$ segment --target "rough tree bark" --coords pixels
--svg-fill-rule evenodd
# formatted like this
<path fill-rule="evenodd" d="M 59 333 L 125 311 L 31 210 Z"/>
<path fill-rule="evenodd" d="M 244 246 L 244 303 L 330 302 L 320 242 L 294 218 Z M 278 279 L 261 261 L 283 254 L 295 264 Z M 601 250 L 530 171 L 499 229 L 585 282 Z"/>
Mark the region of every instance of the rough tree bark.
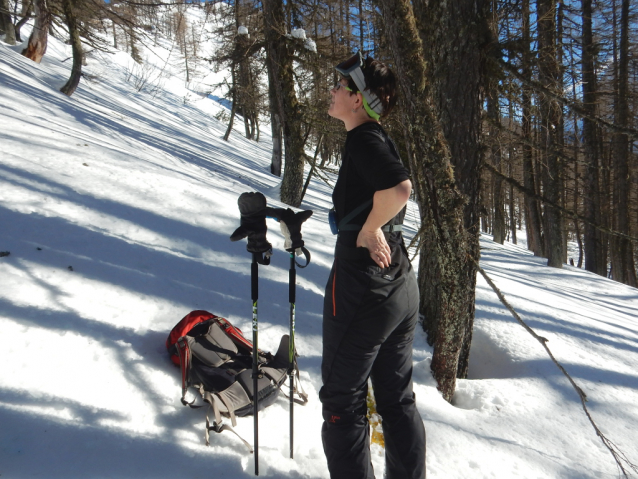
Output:
<path fill-rule="evenodd" d="M 475 262 L 479 258 L 478 235 L 478 194 L 479 138 L 481 107 L 481 89 L 483 58 L 481 50 L 487 30 L 484 24 L 483 1 L 452 0 L 446 4 L 425 4 L 421 1 L 414 2 L 414 11 L 410 0 L 380 0 L 386 35 L 396 70 L 405 111 L 411 122 L 406 125 L 406 136 L 409 146 L 408 155 L 419 205 L 424 240 L 420 248 L 419 282 L 421 297 L 421 311 L 424 315 L 429 340 L 434 342 L 434 354 L 431 367 L 444 398 L 451 402 L 457 376 L 466 374 L 474 310 Z M 424 44 L 442 59 L 437 71 L 429 70 Z M 458 95 L 450 98 L 450 104 L 441 104 L 440 92 L 457 90 Z M 462 130 L 463 137 L 453 148 L 447 134 L 452 138 Z M 452 78 L 454 85 L 443 86 Z M 440 82 L 434 86 L 429 80 Z"/>
<path fill-rule="evenodd" d="M 607 271 L 606 260 L 603 256 L 602 233 L 592 225 L 601 224 L 600 203 L 599 154 L 598 127 L 593 119 L 597 114 L 597 93 L 596 78 L 594 66 L 595 58 L 595 48 L 592 29 L 592 0 L 582 0 L 582 22 L 583 26 L 582 49 L 583 107 L 587 111 L 587 116 L 583 118 L 583 141 L 586 170 L 584 185 L 584 201 L 586 222 L 584 228 L 585 262 L 585 269 L 605 277 Z"/>
<path fill-rule="evenodd" d="M 474 260 L 478 261 L 480 254 L 478 239 L 480 231 L 480 166 L 482 159 L 481 130 L 485 72 L 489 42 L 492 37 L 488 22 L 489 0 L 455 0 L 447 2 L 427 2 L 420 0 L 414 6 L 422 42 L 429 47 L 424 49 L 432 83 L 433 98 L 437 104 L 438 118 L 450 150 L 455 182 L 465 202 L 463 210 L 463 227 L 466 232 L 466 261 L 458 264 L 456 287 L 460 287 L 459 316 L 457 320 L 464 330 L 458 358 L 458 377 L 463 378 L 467 377 L 475 307 L 474 298 L 476 279 L 476 267 Z M 438 360 L 435 356 L 432 367 L 440 367 L 448 358 Z"/>
<path fill-rule="evenodd" d="M 282 141 L 283 143 L 281 121 L 279 115 L 279 111 L 276 107 L 277 99 L 275 92 L 275 81 L 271 79 L 270 65 L 268 68 L 269 86 L 268 84 L 270 111 L 271 123 L 272 142 L 271 173 L 279 177 L 281 176 L 282 168 L 282 160 L 283 152 Z"/>
<path fill-rule="evenodd" d="M 225 133 L 223 139 L 224 141 L 228 141 L 228 140 L 233 128 L 234 120 L 237 110 L 237 95 L 235 75 L 235 65 L 234 62 L 231 66 L 231 71 L 232 93 L 231 91 L 232 102 L 230 116 L 228 125 Z"/>
<path fill-rule="evenodd" d="M 557 151 L 561 141 L 559 135 L 562 129 L 562 112 L 560 104 L 554 99 L 544 94 L 540 93 L 540 131 L 542 163 L 542 173 L 543 195 L 554 204 L 559 204 L 562 190 L 562 169 Z M 539 79 L 543 86 L 550 91 L 559 93 L 560 77 L 560 66 L 557 60 L 556 23 L 556 0 L 537 0 L 538 21 Z M 562 268 L 564 255 L 563 248 L 563 221 L 561 212 L 554 208 L 546 206 L 544 211 L 545 251 L 548 261 L 548 266 Z"/>
<path fill-rule="evenodd" d="M 302 120 L 301 109 L 296 97 L 294 80 L 293 63 L 293 53 L 287 43 L 285 33 L 285 20 L 282 0 L 265 0 L 263 4 L 267 60 L 269 71 L 269 79 L 273 84 L 273 91 L 275 99 L 274 107 L 277 111 L 282 124 L 285 152 L 285 165 L 281 188 L 281 201 L 289 205 L 296 207 L 300 206 L 305 161 L 303 136 L 301 130 Z"/>
<path fill-rule="evenodd" d="M 236 99 L 238 102 L 237 111 L 242 115 L 244 123 L 245 135 L 247 139 L 252 140 L 255 138 L 256 115 L 257 116 L 255 105 L 253 80 L 249 56 L 251 45 L 249 35 L 243 34 L 236 34 L 235 50 L 233 54 L 233 62 L 236 63 L 237 71 L 234 81 L 233 87 L 236 91 Z M 235 0 L 235 24 L 237 32 L 244 22 L 244 14 L 240 0 Z"/>
<path fill-rule="evenodd" d="M 510 183 L 509 188 L 509 224 L 511 236 L 511 241 L 513 244 L 517 244 L 517 215 L 515 205 L 516 203 L 515 198 L 514 187 Z M 508 149 L 508 176 L 513 178 L 513 170 L 515 159 L 515 152 L 514 143 L 510 142 Z M 512 97 L 509 100 L 509 118 L 514 118 L 514 103 Z"/>
<path fill-rule="evenodd" d="M 78 24 L 74 9 L 74 0 L 63 0 L 62 4 L 67 26 L 69 30 L 70 40 L 72 48 L 73 63 L 70 77 L 66 84 L 62 87 L 60 91 L 68 96 L 72 95 L 79 84 L 82 73 L 82 65 L 84 56 L 78 28 Z"/>
<path fill-rule="evenodd" d="M 491 156 L 491 162 L 498 171 L 502 172 L 503 151 L 501 143 L 500 133 L 501 129 L 501 118 L 499 100 L 499 79 L 493 78 L 488 82 L 487 91 L 487 114 L 489 119 L 488 126 L 489 143 Z M 492 225 L 492 231 L 493 239 L 496 243 L 503 244 L 505 240 L 506 236 L 505 212 L 503 182 L 502 178 L 492 174 L 491 180 L 493 220 Z M 490 10 L 491 14 L 490 26 L 492 27 L 492 35 L 496 37 L 498 30 L 498 9 L 496 0 L 490 0 L 491 6 Z"/>
<path fill-rule="evenodd" d="M 621 133 L 615 133 L 612 142 L 612 150 L 614 166 L 614 208 L 615 229 L 621 233 L 629 236 L 630 230 L 629 206 L 630 201 L 629 166 L 629 144 L 628 135 Z M 619 56 L 615 105 L 616 118 L 615 124 L 622 127 L 629 127 L 629 0 L 623 0 L 621 10 Z M 616 236 L 612 241 L 611 255 L 612 273 L 614 280 L 636 287 L 637 280 L 632 245 L 628 239 Z"/>
<path fill-rule="evenodd" d="M 529 191 L 536 191 L 536 182 L 533 164 L 533 153 L 531 145 L 532 137 L 532 125 L 531 121 L 532 111 L 532 96 L 528 81 L 522 85 L 522 134 L 524 141 L 522 146 L 523 156 L 523 178 L 525 188 Z M 535 256 L 543 256 L 543 242 L 542 238 L 540 204 L 535 198 L 525 194 L 525 220 L 528 243 L 528 249 L 532 251 Z M 531 43 L 530 22 L 530 13 L 529 0 L 522 0 L 522 31 L 523 42 L 522 65 L 522 74 L 525 80 L 531 80 L 532 76 L 530 47 Z"/>
<path fill-rule="evenodd" d="M 48 32 L 51 25 L 51 14 L 47 4 L 47 0 L 36 0 L 34 3 L 34 13 L 35 19 L 33 29 L 29 38 L 27 47 L 22 51 L 22 55 L 40 64 L 42 58 L 46 52 L 48 39 Z"/>
<path fill-rule="evenodd" d="M 487 113 L 490 119 L 493 123 L 489 128 L 489 139 L 491 146 L 491 161 L 494 167 L 500 172 L 502 172 L 502 151 L 499 137 L 500 133 L 500 129 L 494 125 L 500 124 L 500 119 L 497 87 L 491 86 L 487 101 Z M 503 244 L 505 240 L 506 232 L 503 191 L 503 181 L 501 177 L 497 177 L 492 175 L 492 202 L 493 216 L 492 229 L 493 239 L 496 243 Z"/>
<path fill-rule="evenodd" d="M 10 12 L 10 8 L 8 0 L 0 0 L 0 34 L 4 33 L 5 37 L 4 42 L 10 45 L 16 45 L 16 31 L 13 24 Z"/>
<path fill-rule="evenodd" d="M 21 35 L 21 29 L 24 24 L 28 21 L 30 16 L 33 9 L 33 1 L 26 1 L 22 3 L 21 14 L 22 18 L 16 23 L 15 28 L 15 32 L 16 42 L 22 42 Z"/>

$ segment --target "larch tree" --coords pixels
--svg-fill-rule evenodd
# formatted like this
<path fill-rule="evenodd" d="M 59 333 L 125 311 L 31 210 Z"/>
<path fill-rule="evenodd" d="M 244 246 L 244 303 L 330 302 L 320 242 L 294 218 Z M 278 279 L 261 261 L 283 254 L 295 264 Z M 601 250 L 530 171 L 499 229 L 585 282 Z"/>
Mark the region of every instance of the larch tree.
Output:
<path fill-rule="evenodd" d="M 612 144 L 612 153 L 614 165 L 614 185 L 613 196 L 615 229 L 627 237 L 630 233 L 630 218 L 629 214 L 630 196 L 629 151 L 628 134 L 621 132 L 617 132 L 613 135 Z M 615 124 L 622 128 L 628 128 L 629 124 L 629 0 L 621 0 L 620 38 L 615 96 Z M 631 242 L 625 237 L 617 236 L 612 239 L 611 257 L 612 275 L 615 280 L 635 287 L 637 286 L 636 269 Z"/>
<path fill-rule="evenodd" d="M 268 76 L 271 83 L 272 92 L 271 96 L 274 101 L 270 108 L 275 108 L 281 122 L 285 152 L 285 164 L 280 196 L 281 201 L 289 205 L 297 207 L 301 204 L 301 198 L 305 160 L 304 144 L 302 132 L 302 110 L 295 91 L 295 81 L 293 67 L 293 56 L 294 48 L 286 35 L 286 22 L 284 14 L 284 5 L 282 0 L 265 0 L 263 4 L 264 22 Z"/>
<path fill-rule="evenodd" d="M 4 40 L 7 44 L 12 45 L 16 45 L 16 28 L 14 28 L 13 22 L 11 16 L 9 2 L 8 0 L 0 0 L 0 34 L 4 34 L 5 38 Z"/>
<path fill-rule="evenodd" d="M 450 402 L 454 392 L 457 377 L 466 377 L 473 323 L 477 264 L 479 257 L 478 233 L 478 188 L 481 153 L 480 148 L 481 113 L 484 68 L 486 59 L 485 50 L 489 35 L 484 2 L 461 0 L 429 3 L 405 0 L 379 0 L 389 49 L 396 66 L 404 113 L 410 120 L 405 126 L 409 158 L 422 221 L 419 274 L 422 311 L 429 341 L 434 343 L 434 354 L 431 367 L 444 398 Z"/>
<path fill-rule="evenodd" d="M 69 33 L 70 41 L 72 48 L 73 63 L 70 77 L 60 91 L 70 97 L 75 91 L 80 82 L 82 71 L 82 67 L 84 56 L 79 30 L 78 21 L 76 11 L 76 0 L 62 0 L 62 5 L 65 18 Z"/>
<path fill-rule="evenodd" d="M 550 93 L 559 94 L 560 78 L 561 72 L 557 57 L 557 0 L 537 0 L 538 26 L 538 51 L 539 79 L 544 88 L 548 93 L 540 93 L 540 118 L 541 162 L 543 194 L 554 205 L 559 205 L 562 189 L 562 169 L 558 152 L 561 139 L 562 112 L 560 103 Z M 563 228 L 561 211 L 546 204 L 544 211 L 545 250 L 549 266 L 561 268 L 563 264 Z"/>
<path fill-rule="evenodd" d="M 28 41 L 27 47 L 22 51 L 22 55 L 38 63 L 40 63 L 47 49 L 49 28 L 50 28 L 52 19 L 47 0 L 35 0 L 34 5 L 34 25 Z"/>
<path fill-rule="evenodd" d="M 583 105 L 586 115 L 583 119 L 583 138 L 586 172 L 584 185 L 585 191 L 585 217 L 587 221 L 584 228 L 585 267 L 588 271 L 605 276 L 607 269 L 606 261 L 603 255 L 602 234 L 595 225 L 601 225 L 600 198 L 600 156 L 599 127 L 594 118 L 598 115 L 597 81 L 595 70 L 595 54 L 596 48 L 593 35 L 593 17 L 592 0 L 582 0 L 582 57 Z"/>

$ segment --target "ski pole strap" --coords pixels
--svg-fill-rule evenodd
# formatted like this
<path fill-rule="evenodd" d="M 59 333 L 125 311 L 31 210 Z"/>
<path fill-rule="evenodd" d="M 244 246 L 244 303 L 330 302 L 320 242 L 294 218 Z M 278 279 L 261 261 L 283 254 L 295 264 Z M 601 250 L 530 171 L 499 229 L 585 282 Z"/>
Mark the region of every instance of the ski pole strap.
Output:
<path fill-rule="evenodd" d="M 272 255 L 272 249 L 267 250 L 269 251 L 263 252 L 257 252 L 259 253 L 254 252 L 252 253 L 254 262 L 264 265 L 269 265 L 270 263 L 270 258 Z"/>
<path fill-rule="evenodd" d="M 295 259 L 295 263 L 298 267 L 303 268 L 307 267 L 310 262 L 311 256 L 310 252 L 303 246 L 300 246 L 302 247 L 296 249 L 298 250 L 300 249 L 305 257 L 306 261 L 307 262 L 303 265 L 297 262 L 296 257 Z"/>
<path fill-rule="evenodd" d="M 295 385 L 294 389 L 295 393 L 299 396 L 300 400 L 296 400 L 297 404 L 305 405 L 308 401 L 308 394 L 304 390 L 301 383 L 300 378 L 300 372 L 297 364 L 295 360 L 295 375 L 294 373 L 295 381 Z"/>
<path fill-rule="evenodd" d="M 302 405 L 306 405 L 308 402 L 308 394 L 304 391 L 300 380 L 298 367 L 295 363 L 293 378 L 294 377 L 294 384 L 293 392 L 299 397 L 292 400 L 297 404 Z M 278 387 L 286 399 L 290 399 L 290 397 L 283 388 L 283 383 Z"/>

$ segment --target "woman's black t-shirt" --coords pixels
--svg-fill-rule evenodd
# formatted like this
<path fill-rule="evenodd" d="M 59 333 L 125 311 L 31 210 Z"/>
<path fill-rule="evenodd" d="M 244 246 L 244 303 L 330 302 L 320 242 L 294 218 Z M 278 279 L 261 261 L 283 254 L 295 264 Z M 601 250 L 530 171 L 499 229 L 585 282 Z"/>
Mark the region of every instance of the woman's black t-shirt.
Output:
<path fill-rule="evenodd" d="M 389 189 L 409 178 L 409 173 L 402 163 L 395 146 L 381 126 L 375 122 L 367 122 L 353 129 L 348 132 L 338 178 L 332 197 L 338 222 L 358 207 L 372 199 L 376 191 Z M 359 231 L 341 231 L 338 237 L 338 243 L 350 247 L 356 247 L 356 239 Z M 372 203 L 367 207 L 348 222 L 348 224 L 362 226 L 365 222 L 372 208 Z M 400 232 L 385 235 L 392 249 L 402 241 L 402 236 Z M 402 224 L 405 213 L 405 208 L 391 220 L 388 224 Z"/>

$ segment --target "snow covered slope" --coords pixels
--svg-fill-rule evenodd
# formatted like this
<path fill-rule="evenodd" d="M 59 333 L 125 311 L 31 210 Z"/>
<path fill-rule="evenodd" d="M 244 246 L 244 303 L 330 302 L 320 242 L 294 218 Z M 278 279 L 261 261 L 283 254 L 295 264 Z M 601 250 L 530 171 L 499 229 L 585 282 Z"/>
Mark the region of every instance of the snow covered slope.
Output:
<path fill-rule="evenodd" d="M 113 478 L 252 477 L 253 459 L 233 434 L 212 435 L 210 448 L 203 445 L 203 412 L 182 407 L 177 372 L 163 347 L 168 330 L 191 309 L 205 309 L 226 317 L 246 332 L 251 330 L 250 259 L 244 244 L 227 240 L 238 224 L 237 196 L 244 191 L 262 191 L 276 207 L 279 179 L 269 174 L 270 144 L 266 133 L 258 143 L 245 140 L 237 130 L 227 143 L 221 140 L 226 126 L 213 117 L 224 107 L 185 88 L 183 79 L 166 74 L 160 90 L 138 92 L 130 79 L 130 58 L 124 54 L 90 56 L 85 78 L 71 99 L 58 92 L 69 74 L 69 47 L 53 39 L 40 66 L 20 56 L 16 49 L 0 43 L 0 252 L 11 252 L 0 259 L 0 472 L 1 478 Z M 513 319 L 480 276 L 469 380 L 459 381 L 453 406 L 443 401 L 428 370 L 432 353 L 421 332 L 415 343 L 415 390 L 428 435 L 428 474 L 430 478 L 616 478 L 616 466 L 585 416 L 576 393 L 535 340 Z M 588 396 L 590 411 L 601 429 L 634 463 L 638 463 L 638 291 L 571 267 L 551 269 L 520 246 L 495 244 L 484 237 L 482 265 L 526 322 L 549 341 L 549 347 Z M 327 222 L 331 191 L 322 181 L 312 182 L 302 207 L 316 212 L 304 226 L 304 239 L 314 258 L 309 267 L 297 272 L 297 337 L 303 383 L 311 398 L 308 406 L 296 408 L 295 460 L 288 459 L 288 404 L 283 398 L 260 414 L 260 476 L 272 478 L 328 478 L 320 440 L 321 410 L 319 402 L 322 298 L 334 243 Z M 269 222 L 269 238 L 276 250 L 271 266 L 260 268 L 260 346 L 272 351 L 288 328 L 288 260 L 277 225 Z M 252 441 L 252 418 L 244 418 L 235 429 Z M 383 469 L 382 449 L 374 445 L 374 466 L 380 479 Z"/>

